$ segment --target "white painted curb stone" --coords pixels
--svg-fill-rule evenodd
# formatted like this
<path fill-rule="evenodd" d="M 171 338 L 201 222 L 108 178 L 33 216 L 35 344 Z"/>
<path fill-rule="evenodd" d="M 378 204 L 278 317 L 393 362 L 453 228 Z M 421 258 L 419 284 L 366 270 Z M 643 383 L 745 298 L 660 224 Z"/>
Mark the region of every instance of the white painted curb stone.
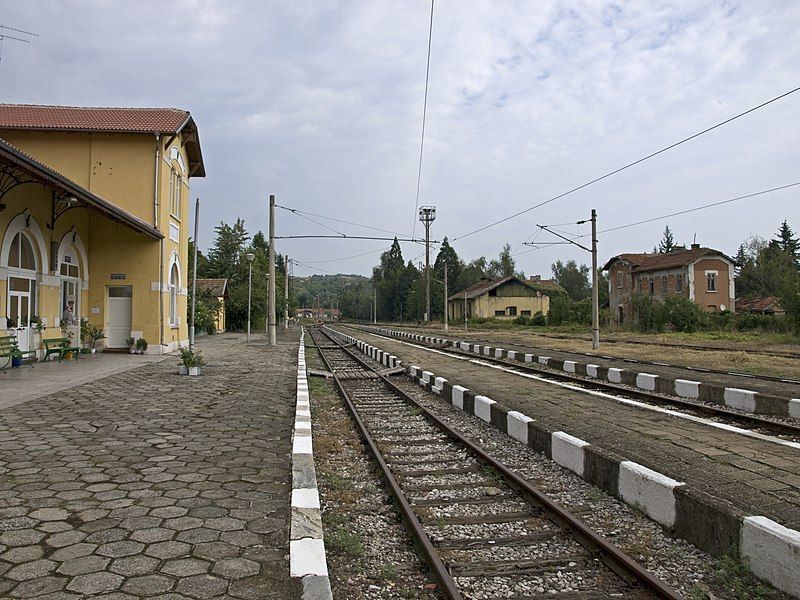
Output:
<path fill-rule="evenodd" d="M 676 515 L 676 503 L 674 493 L 674 489 L 685 484 L 631 461 L 622 461 L 620 465 L 618 482 L 620 495 L 625 502 L 641 507 L 649 516 L 662 525 L 669 527 L 674 527 Z"/>
<path fill-rule="evenodd" d="M 590 444 L 585 441 L 561 431 L 551 433 L 551 456 L 553 461 L 562 466 L 576 473 L 581 476 L 584 474 L 584 448 Z"/>
<path fill-rule="evenodd" d="M 741 533 L 741 554 L 754 574 L 765 579 L 783 591 L 800 598 L 800 532 L 785 527 L 763 516 L 752 516 L 744 518 Z"/>

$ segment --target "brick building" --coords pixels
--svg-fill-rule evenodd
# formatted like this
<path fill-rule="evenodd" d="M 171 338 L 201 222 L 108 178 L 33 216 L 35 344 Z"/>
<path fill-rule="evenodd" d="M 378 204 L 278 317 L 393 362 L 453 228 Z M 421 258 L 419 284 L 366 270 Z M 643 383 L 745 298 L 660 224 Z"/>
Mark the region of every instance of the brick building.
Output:
<path fill-rule="evenodd" d="M 647 295 L 662 303 L 669 296 L 681 296 L 690 300 L 703 309 L 712 312 L 728 310 L 735 312 L 734 261 L 722 252 L 693 243 L 690 249 L 681 249 L 665 254 L 659 253 L 621 254 L 610 259 L 602 269 L 608 272 L 609 286 L 609 303 L 614 323 L 623 324 L 634 318 L 632 299 L 635 294 Z"/>

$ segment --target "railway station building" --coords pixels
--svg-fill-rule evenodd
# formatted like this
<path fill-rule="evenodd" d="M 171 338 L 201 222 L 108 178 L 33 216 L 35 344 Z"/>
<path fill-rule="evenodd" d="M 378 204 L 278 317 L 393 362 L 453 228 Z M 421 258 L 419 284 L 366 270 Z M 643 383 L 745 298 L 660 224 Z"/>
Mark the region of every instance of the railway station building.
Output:
<path fill-rule="evenodd" d="M 514 318 L 518 316 L 531 316 L 539 312 L 547 315 L 549 308 L 549 296 L 529 283 L 515 276 L 510 276 L 494 280 L 485 277 L 480 281 L 448 298 L 448 319 L 453 320 L 463 320 L 465 309 L 468 318 L 476 317 L 487 318 L 492 317 L 501 319 Z"/>
<path fill-rule="evenodd" d="M 197 128 L 189 112 L 176 109 L 120 108 L 94 108 L 0 104 L 0 334 L 16 334 L 21 349 L 40 350 L 41 340 L 66 335 L 79 344 L 81 318 L 104 331 L 106 348 L 129 349 L 131 339 L 146 338 L 149 353 L 169 352 L 189 342 L 186 316 L 190 178 L 205 176 Z"/>
<path fill-rule="evenodd" d="M 613 322 L 621 325 L 634 320 L 633 297 L 638 294 L 651 297 L 656 301 L 662 302 L 672 295 L 689 299 L 702 309 L 710 312 L 735 311 L 734 260 L 720 251 L 694 244 L 688 249 L 684 248 L 667 253 L 625 253 L 611 258 L 602 269 L 608 272 L 609 290 L 609 303 Z"/>

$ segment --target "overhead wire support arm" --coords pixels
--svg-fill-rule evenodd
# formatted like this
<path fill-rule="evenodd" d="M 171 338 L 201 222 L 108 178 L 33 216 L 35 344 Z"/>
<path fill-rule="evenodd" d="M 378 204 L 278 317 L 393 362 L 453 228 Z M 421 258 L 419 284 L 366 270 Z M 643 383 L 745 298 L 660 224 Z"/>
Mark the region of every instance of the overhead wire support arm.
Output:
<path fill-rule="evenodd" d="M 547 226 L 543 225 L 536 225 L 546 231 L 562 239 L 567 243 L 574 245 L 589 252 L 593 252 L 591 249 L 566 237 L 554 231 Z M 579 223 L 584 223 L 587 221 L 583 221 Z M 527 241 L 524 245 L 528 245 Z M 535 243 L 530 245 L 536 245 Z M 541 243 L 537 245 L 542 245 Z"/>

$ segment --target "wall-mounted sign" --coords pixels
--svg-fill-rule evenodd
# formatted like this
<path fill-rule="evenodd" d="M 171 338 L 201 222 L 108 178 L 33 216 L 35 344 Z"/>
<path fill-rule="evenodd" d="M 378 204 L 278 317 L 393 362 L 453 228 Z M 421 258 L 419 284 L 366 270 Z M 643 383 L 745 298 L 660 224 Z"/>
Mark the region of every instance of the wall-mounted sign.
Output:
<path fill-rule="evenodd" d="M 111 279 L 114 280 L 125 280 L 126 278 L 126 274 L 124 273 L 112 273 L 111 275 Z"/>
<path fill-rule="evenodd" d="M 99 307 L 92 307 L 91 310 L 91 314 L 100 314 L 100 312 L 101 312 Z"/>

